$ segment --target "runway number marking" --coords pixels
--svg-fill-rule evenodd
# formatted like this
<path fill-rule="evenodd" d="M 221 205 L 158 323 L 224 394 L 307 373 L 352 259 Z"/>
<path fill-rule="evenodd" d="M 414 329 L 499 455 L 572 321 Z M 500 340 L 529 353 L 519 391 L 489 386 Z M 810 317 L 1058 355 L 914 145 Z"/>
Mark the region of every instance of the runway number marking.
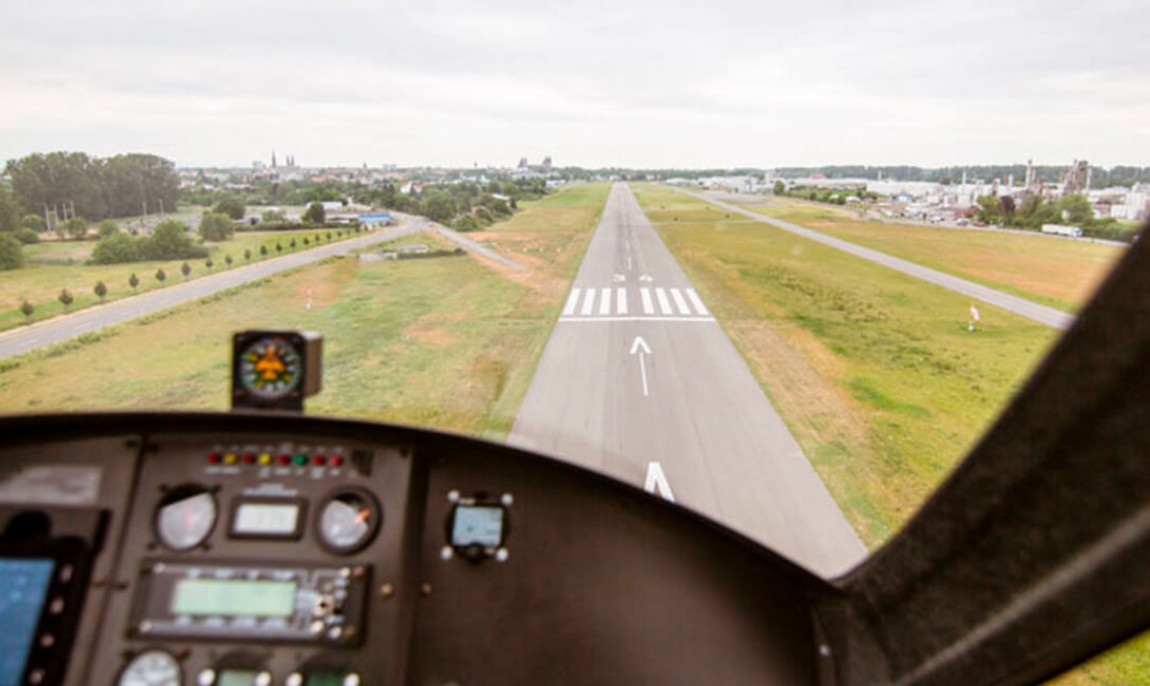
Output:
<path fill-rule="evenodd" d="M 632 343 L 630 350 L 631 355 L 638 354 L 640 359 L 642 388 L 644 397 L 649 397 L 649 390 L 647 374 L 645 364 L 645 359 L 646 355 L 651 353 L 651 349 L 641 336 L 637 336 Z"/>
<path fill-rule="evenodd" d="M 647 492 L 658 495 L 670 502 L 674 503 L 675 499 L 666 477 L 659 462 L 649 462 L 646 475 L 645 485 L 644 487 Z"/>

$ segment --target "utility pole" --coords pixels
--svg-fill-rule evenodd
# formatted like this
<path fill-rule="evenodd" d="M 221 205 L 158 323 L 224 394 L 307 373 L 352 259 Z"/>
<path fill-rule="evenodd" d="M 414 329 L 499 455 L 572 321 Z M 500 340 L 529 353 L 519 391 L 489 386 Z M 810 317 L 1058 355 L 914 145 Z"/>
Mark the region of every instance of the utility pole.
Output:
<path fill-rule="evenodd" d="M 54 228 L 51 223 L 49 216 L 48 208 L 45 202 L 44 207 L 44 214 L 45 230 L 50 232 Z"/>
<path fill-rule="evenodd" d="M 164 207 L 162 198 L 159 199 L 160 211 L 161 220 L 164 214 Z"/>

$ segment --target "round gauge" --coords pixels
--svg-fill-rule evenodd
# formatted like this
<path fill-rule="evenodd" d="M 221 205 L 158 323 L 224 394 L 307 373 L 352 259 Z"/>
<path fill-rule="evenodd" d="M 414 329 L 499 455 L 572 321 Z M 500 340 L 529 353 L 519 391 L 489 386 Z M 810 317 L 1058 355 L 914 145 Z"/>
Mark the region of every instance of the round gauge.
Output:
<path fill-rule="evenodd" d="M 182 486 L 169 492 L 161 502 L 156 514 L 156 530 L 158 538 L 165 547 L 177 551 L 189 550 L 201 544 L 211 532 L 217 517 L 217 506 L 214 496 L 206 489 L 199 486 Z"/>
<path fill-rule="evenodd" d="M 117 686 L 181 686 L 182 678 L 179 662 L 169 653 L 162 650 L 149 650 L 138 654 L 128 663 L 121 673 Z"/>
<path fill-rule="evenodd" d="M 266 400 L 277 400 L 285 397 L 299 386 L 302 376 L 302 361 L 298 350 L 284 337 L 268 336 L 259 339 L 241 352 L 239 366 L 239 382 L 243 388 L 253 396 Z"/>
<path fill-rule="evenodd" d="M 347 554 L 360 550 L 370 542 L 378 529 L 382 516 L 377 503 L 370 494 L 359 490 L 343 490 L 330 497 L 320 510 L 318 526 L 320 539 L 327 548 L 336 553 Z"/>

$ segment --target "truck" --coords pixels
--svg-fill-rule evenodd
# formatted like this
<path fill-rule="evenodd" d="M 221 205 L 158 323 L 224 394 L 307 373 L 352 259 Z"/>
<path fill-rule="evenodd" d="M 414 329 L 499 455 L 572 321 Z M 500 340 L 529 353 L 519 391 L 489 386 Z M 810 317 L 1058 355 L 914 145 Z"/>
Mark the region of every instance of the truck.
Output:
<path fill-rule="evenodd" d="M 1040 230 L 1044 233 L 1073 237 L 1082 237 L 1083 233 L 1082 228 L 1075 226 L 1052 224 L 1043 224 Z"/>

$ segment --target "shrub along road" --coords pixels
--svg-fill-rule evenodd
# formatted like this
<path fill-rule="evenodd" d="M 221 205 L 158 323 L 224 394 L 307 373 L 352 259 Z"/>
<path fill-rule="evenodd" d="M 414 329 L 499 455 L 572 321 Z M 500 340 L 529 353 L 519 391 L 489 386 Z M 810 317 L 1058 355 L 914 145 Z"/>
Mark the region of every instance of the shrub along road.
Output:
<path fill-rule="evenodd" d="M 156 312 L 281 272 L 402 236 L 425 228 L 425 219 L 411 216 L 404 225 L 364 236 L 306 250 L 217 273 L 174 286 L 127 298 L 35 324 L 24 328 L 0 334 L 0 359 L 4 359 L 55 343 Z"/>

